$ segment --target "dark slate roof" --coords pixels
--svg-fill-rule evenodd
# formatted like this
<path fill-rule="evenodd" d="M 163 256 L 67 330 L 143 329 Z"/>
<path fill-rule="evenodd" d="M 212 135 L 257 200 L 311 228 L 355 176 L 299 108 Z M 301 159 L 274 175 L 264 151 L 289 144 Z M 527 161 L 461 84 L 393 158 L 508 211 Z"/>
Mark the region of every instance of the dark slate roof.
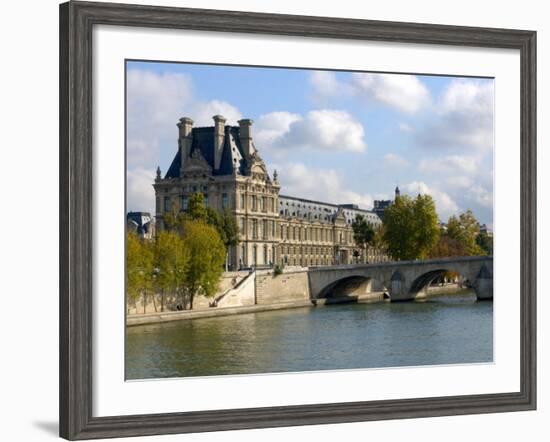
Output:
<path fill-rule="evenodd" d="M 375 211 L 362 209 L 351 204 L 343 204 L 341 205 L 302 198 L 284 195 L 279 195 L 279 210 L 283 212 L 286 208 L 290 209 L 287 216 L 296 218 L 313 219 L 321 221 L 328 221 L 332 222 L 338 215 L 340 210 L 343 214 L 347 224 L 351 224 L 355 219 L 358 214 L 365 216 L 368 221 L 377 223 L 381 222 L 380 218 Z M 293 211 L 292 207 L 296 207 L 294 211 L 296 215 L 292 216 Z"/>
<path fill-rule="evenodd" d="M 224 142 L 219 169 L 214 169 L 214 127 L 201 127 L 192 129 L 192 141 L 190 153 L 192 155 L 194 151 L 199 150 L 202 156 L 212 168 L 214 175 L 229 175 L 233 173 L 234 168 L 237 168 L 240 174 L 245 174 L 246 166 L 243 149 L 240 142 L 238 126 L 225 126 L 225 133 Z M 177 178 L 180 176 L 181 162 L 181 154 L 179 148 L 164 178 Z"/>

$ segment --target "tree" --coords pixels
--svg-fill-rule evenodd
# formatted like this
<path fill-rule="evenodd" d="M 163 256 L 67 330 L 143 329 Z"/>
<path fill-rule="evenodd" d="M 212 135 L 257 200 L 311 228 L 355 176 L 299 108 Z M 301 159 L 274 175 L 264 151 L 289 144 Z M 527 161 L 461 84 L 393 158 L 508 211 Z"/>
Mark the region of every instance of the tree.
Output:
<path fill-rule="evenodd" d="M 187 212 L 181 216 L 177 217 L 174 224 L 178 226 L 182 227 L 186 219 L 197 221 L 204 222 L 214 227 L 218 232 L 226 249 L 225 269 L 228 270 L 228 259 L 229 247 L 238 245 L 239 241 L 239 231 L 236 219 L 226 207 L 221 213 L 210 207 L 206 207 L 204 203 L 204 196 L 200 193 L 195 193 L 190 198 Z"/>
<path fill-rule="evenodd" d="M 209 214 L 204 200 L 204 195 L 201 193 L 193 193 L 189 199 L 188 208 L 186 212 L 187 216 L 193 220 L 198 221 L 207 222 Z"/>
<path fill-rule="evenodd" d="M 482 248 L 477 244 L 476 239 L 479 234 L 479 224 L 471 210 L 469 210 L 461 214 L 458 217 L 454 215 L 449 218 L 447 225 L 447 235 L 458 242 L 465 250 L 467 255 L 472 256 L 483 255 L 484 253 Z"/>
<path fill-rule="evenodd" d="M 229 248 L 233 246 L 237 246 L 239 243 L 239 230 L 236 219 L 232 214 L 229 209 L 226 208 L 219 216 L 219 223 L 217 229 L 226 248 L 225 270 L 228 271 L 228 260 Z"/>
<path fill-rule="evenodd" d="M 184 225 L 183 232 L 183 238 L 185 246 L 189 254 L 189 263 L 185 273 L 186 289 L 188 296 L 190 309 L 192 309 L 195 296 L 200 294 L 210 297 L 214 295 L 218 288 L 219 280 L 223 272 L 223 265 L 225 257 L 225 248 L 218 232 L 214 227 L 200 221 L 187 220 Z"/>
<path fill-rule="evenodd" d="M 162 231 L 157 234 L 154 245 L 154 277 L 155 289 L 161 294 L 161 311 L 164 311 L 165 297 L 167 293 L 176 295 L 177 296 L 183 293 L 183 289 L 185 285 L 186 272 L 189 262 L 189 253 L 185 246 L 184 242 L 180 235 L 174 231 Z"/>
<path fill-rule="evenodd" d="M 365 256 L 366 260 L 368 256 L 368 247 L 374 243 L 375 236 L 375 232 L 370 222 L 363 216 L 358 214 L 352 224 L 352 227 L 354 236 L 354 240 L 358 247 L 364 250 Z"/>
<path fill-rule="evenodd" d="M 451 238 L 446 233 L 442 233 L 438 241 L 435 245 L 431 250 L 429 254 L 429 258 L 439 258 L 448 257 L 463 256 L 467 256 L 467 252 L 464 246 L 455 239 Z"/>
<path fill-rule="evenodd" d="M 152 289 L 153 263 L 153 253 L 150 241 L 141 240 L 135 232 L 128 232 L 126 243 L 126 278 L 127 294 L 130 299 L 135 300 L 143 295 L 144 314 L 146 304 L 147 292 Z"/>
<path fill-rule="evenodd" d="M 493 237 L 485 232 L 481 232 L 477 235 L 476 240 L 476 242 L 479 247 L 488 255 L 493 255 Z"/>
<path fill-rule="evenodd" d="M 419 194 L 415 199 L 405 196 L 398 196 L 392 205 L 387 208 L 384 214 L 384 220 L 383 239 L 389 254 L 395 259 L 401 260 L 424 259 L 428 256 L 431 249 L 437 243 L 440 233 L 435 205 L 431 196 Z"/>

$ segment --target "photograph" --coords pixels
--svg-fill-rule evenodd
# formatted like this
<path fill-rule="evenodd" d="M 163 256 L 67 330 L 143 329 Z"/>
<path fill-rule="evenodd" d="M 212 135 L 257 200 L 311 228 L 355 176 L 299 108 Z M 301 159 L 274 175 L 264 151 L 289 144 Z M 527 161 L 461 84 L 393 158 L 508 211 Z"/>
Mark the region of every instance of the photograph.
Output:
<path fill-rule="evenodd" d="M 130 380 L 447 365 L 493 363 L 493 284 L 494 78 L 400 72 L 352 71 L 259 66 L 211 64 L 126 59 L 125 63 L 126 199 L 125 277 L 126 293 L 125 379 Z"/>

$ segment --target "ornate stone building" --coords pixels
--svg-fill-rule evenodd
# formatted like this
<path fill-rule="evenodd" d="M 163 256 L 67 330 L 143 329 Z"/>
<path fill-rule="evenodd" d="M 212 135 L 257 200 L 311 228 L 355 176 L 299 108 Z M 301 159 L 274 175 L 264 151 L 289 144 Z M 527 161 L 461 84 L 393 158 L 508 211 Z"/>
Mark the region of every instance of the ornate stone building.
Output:
<path fill-rule="evenodd" d="M 354 245 L 352 223 L 359 213 L 375 226 L 381 225 L 381 219 L 375 212 L 364 210 L 350 204 L 337 205 L 281 195 L 277 171 L 270 175 L 254 144 L 251 119 L 241 119 L 238 126 L 225 125 L 225 118 L 216 114 L 213 127 L 194 127 L 191 118 L 181 118 L 177 125 L 179 130 L 178 150 L 164 178 L 158 168 L 154 185 L 156 200 L 156 216 L 157 228 L 162 229 L 164 214 L 187 209 L 190 196 L 197 192 L 203 193 L 207 205 L 219 211 L 229 209 L 235 216 L 240 232 L 240 244 L 229 251 L 230 268 L 235 269 L 245 267 L 267 267 L 279 264 L 308 266 L 341 264 L 367 260 L 371 262 L 385 259 L 383 255 L 371 249 L 368 257 Z"/>

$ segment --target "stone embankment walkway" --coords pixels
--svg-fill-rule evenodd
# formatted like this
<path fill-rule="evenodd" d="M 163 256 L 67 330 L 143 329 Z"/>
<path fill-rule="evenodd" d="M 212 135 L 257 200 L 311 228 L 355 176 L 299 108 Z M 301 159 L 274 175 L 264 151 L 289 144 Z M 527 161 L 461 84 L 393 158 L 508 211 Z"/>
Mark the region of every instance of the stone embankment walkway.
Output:
<path fill-rule="evenodd" d="M 279 310 L 293 308 L 308 307 L 312 307 L 312 302 L 308 300 L 306 301 L 280 303 L 264 305 L 256 305 L 233 307 L 225 307 L 219 308 L 215 307 L 207 309 L 192 311 L 194 310 L 174 311 L 143 314 L 127 315 L 126 322 L 126 326 L 133 326 L 173 321 L 206 318 L 218 317 L 238 314 L 253 313 L 267 311 Z"/>

